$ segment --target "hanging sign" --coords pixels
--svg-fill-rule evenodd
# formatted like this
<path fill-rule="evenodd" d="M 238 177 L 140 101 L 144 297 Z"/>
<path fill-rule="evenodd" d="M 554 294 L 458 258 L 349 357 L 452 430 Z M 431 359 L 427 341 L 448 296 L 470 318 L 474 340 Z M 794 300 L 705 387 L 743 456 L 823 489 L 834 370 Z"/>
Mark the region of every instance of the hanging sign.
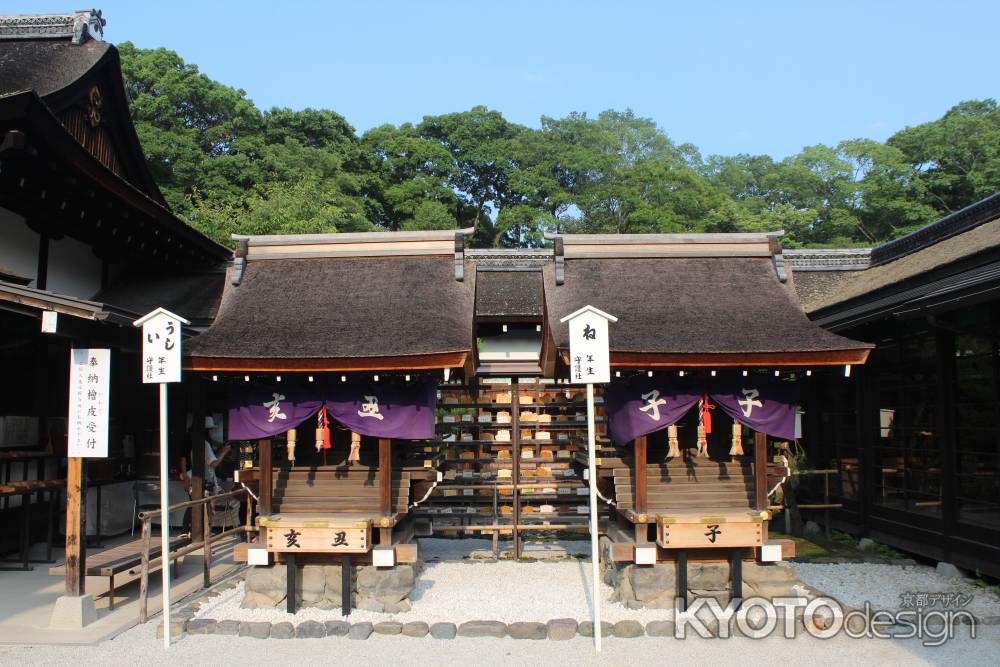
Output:
<path fill-rule="evenodd" d="M 580 384 L 606 383 L 610 381 L 609 344 L 608 322 L 616 322 L 617 318 L 588 305 L 561 319 L 561 322 L 569 321 L 570 369 L 570 383 Z"/>
<path fill-rule="evenodd" d="M 142 383 L 173 383 L 181 381 L 181 326 L 190 322 L 162 308 L 158 308 L 134 323 L 142 328 Z"/>
<path fill-rule="evenodd" d="M 71 457 L 90 458 L 104 458 L 108 456 L 108 432 L 110 385 L 110 349 L 71 349 L 70 368 L 67 455 Z"/>

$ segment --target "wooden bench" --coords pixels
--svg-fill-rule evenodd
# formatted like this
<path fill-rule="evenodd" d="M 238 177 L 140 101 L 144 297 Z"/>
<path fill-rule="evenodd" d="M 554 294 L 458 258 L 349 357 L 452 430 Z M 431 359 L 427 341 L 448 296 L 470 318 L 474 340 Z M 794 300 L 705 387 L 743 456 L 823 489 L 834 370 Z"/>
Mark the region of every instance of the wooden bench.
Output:
<path fill-rule="evenodd" d="M 86 554 L 86 576 L 109 577 L 109 599 L 111 610 L 115 605 L 115 576 L 121 574 L 138 575 L 142 559 L 142 538 L 93 554 Z M 149 563 L 149 571 L 153 572 L 160 569 L 162 565 L 160 541 L 150 542 Z M 174 552 L 191 544 L 190 536 L 171 537 L 169 551 Z M 65 564 L 49 568 L 49 575 L 65 576 Z M 178 563 L 175 559 L 174 564 L 175 569 L 174 576 L 178 576 L 176 569 Z"/>

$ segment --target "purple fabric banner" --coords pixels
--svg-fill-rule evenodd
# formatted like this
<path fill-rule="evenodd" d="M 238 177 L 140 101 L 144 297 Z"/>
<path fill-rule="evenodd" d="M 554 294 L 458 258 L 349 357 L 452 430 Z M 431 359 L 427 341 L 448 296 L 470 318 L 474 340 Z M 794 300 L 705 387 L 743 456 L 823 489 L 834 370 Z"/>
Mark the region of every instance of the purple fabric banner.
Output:
<path fill-rule="evenodd" d="M 230 401 L 228 435 L 228 440 L 250 440 L 268 438 L 285 432 L 296 427 L 317 412 L 323 405 L 323 401 L 316 391 L 291 383 L 282 383 L 269 387 L 247 384 L 233 386 L 230 391 Z"/>
<path fill-rule="evenodd" d="M 609 425 L 609 434 L 616 443 L 624 445 L 638 437 L 661 430 L 678 421 L 696 404 L 702 395 L 701 391 L 690 382 L 664 379 L 641 383 L 629 383 L 621 382 L 609 384 L 604 393 Z"/>
<path fill-rule="evenodd" d="M 796 407 L 798 400 L 798 383 L 776 381 L 765 377 L 749 377 L 730 381 L 720 381 L 716 386 L 710 385 L 709 393 L 725 413 L 738 422 L 755 430 L 777 438 L 793 440 L 796 436 Z"/>
<path fill-rule="evenodd" d="M 430 439 L 435 436 L 436 380 L 427 379 L 407 385 L 382 382 L 382 383 L 355 381 L 343 383 L 334 382 L 328 387 L 326 404 L 331 416 L 353 432 L 372 437 L 414 440 Z"/>

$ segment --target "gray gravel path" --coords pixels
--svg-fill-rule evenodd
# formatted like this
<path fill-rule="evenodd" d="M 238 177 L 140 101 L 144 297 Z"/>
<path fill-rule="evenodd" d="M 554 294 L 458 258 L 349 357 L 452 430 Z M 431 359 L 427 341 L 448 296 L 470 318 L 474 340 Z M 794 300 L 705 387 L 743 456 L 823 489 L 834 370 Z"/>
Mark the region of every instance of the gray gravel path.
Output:
<path fill-rule="evenodd" d="M 666 655 L 672 664 L 740 665 L 806 664 L 810 667 L 864 665 L 995 665 L 1000 651 L 1000 628 L 983 628 L 977 640 L 960 637 L 940 648 L 926 648 L 913 641 L 832 639 L 824 641 L 805 637 L 792 640 L 775 638 L 759 641 L 735 638 L 725 640 L 689 638 L 683 641 L 666 638 L 606 639 L 601 657 L 595 655 L 590 640 L 578 637 L 565 642 L 458 638 L 447 642 L 433 639 L 375 635 L 364 641 L 351 641 L 342 637 L 317 640 L 257 640 L 236 637 L 188 636 L 177 641 L 167 653 L 155 636 L 156 620 L 97 646 L 0 647 L 0 665 L 44 665 L 48 667 L 91 665 L 123 666 L 205 664 L 239 666 L 267 664 L 321 665 L 340 664 L 375 665 L 427 665 L 456 664 L 479 665 L 655 665 L 662 667 Z"/>

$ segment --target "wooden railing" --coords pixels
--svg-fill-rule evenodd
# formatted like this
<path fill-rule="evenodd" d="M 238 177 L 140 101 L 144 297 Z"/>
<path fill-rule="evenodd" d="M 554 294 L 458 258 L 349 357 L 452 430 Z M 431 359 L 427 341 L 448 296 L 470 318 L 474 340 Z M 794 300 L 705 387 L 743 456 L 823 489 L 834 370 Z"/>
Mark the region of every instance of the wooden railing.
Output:
<path fill-rule="evenodd" d="M 252 519 L 256 498 L 245 487 L 231 491 L 171 505 L 167 510 L 167 522 L 172 512 L 201 507 L 203 532 L 200 543 L 193 541 L 188 545 L 161 555 L 158 560 L 160 567 L 169 567 L 171 562 L 178 558 L 203 548 L 204 554 L 203 588 L 208 588 L 211 584 L 212 541 L 240 533 L 246 536 L 256 531 L 252 524 Z M 148 616 L 148 587 L 150 564 L 151 524 L 152 520 L 161 517 L 162 510 L 157 509 L 137 514 L 142 526 L 141 538 L 142 542 L 140 573 L 140 601 L 139 622 L 146 623 Z M 247 508 L 245 525 L 236 526 L 213 536 L 210 519 L 209 504 L 221 500 L 227 500 L 246 495 Z"/>

